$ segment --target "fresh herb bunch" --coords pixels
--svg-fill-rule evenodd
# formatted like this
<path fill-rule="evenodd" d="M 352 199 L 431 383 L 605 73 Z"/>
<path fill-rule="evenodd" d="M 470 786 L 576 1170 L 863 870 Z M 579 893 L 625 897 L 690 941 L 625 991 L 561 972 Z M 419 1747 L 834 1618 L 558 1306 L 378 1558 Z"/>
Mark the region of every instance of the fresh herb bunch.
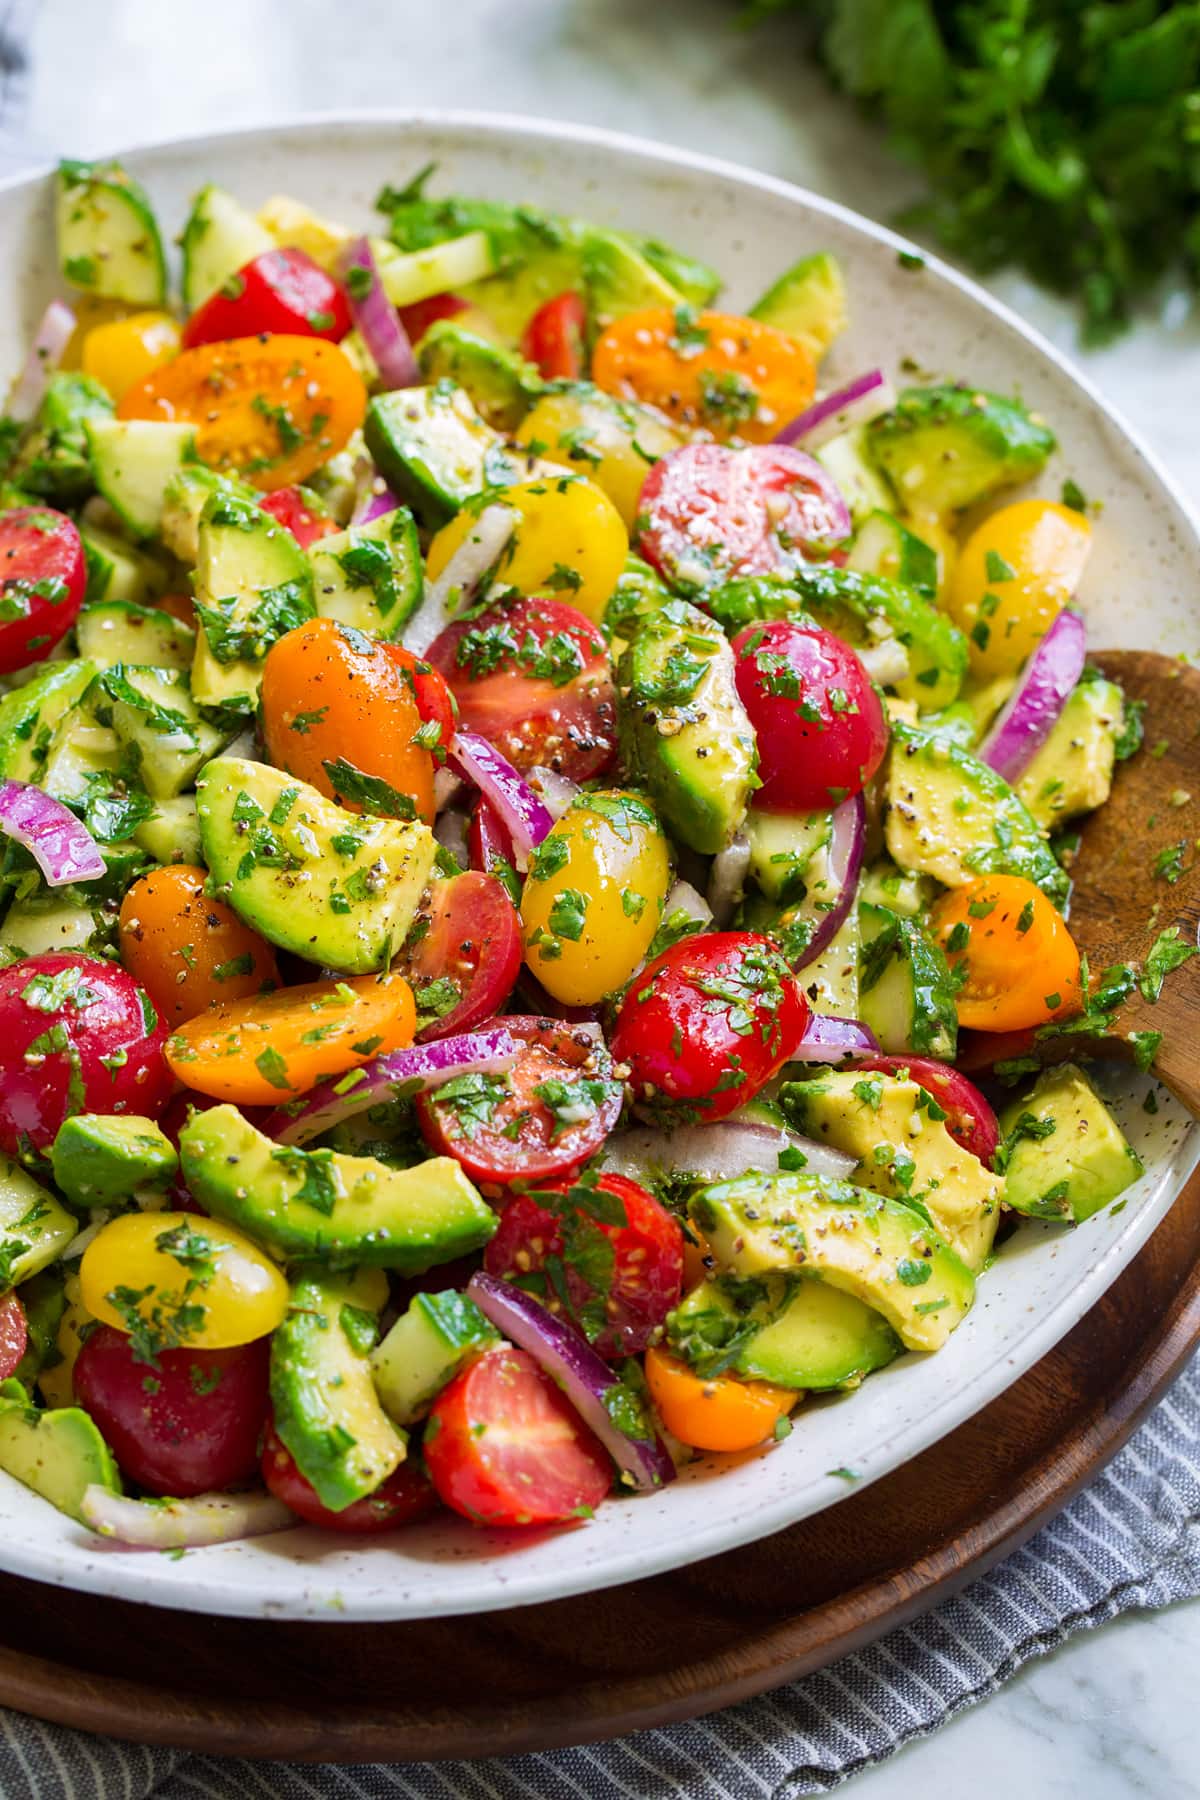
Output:
<path fill-rule="evenodd" d="M 1200 285 L 1200 2 L 1190 0 L 753 0 L 746 13 L 751 20 L 803 5 L 813 23 L 824 61 L 837 84 L 878 111 L 902 153 L 923 168 L 931 193 L 902 220 L 908 228 L 929 233 L 954 254 L 983 271 L 1017 263 L 1042 283 L 1079 299 L 1086 342 L 1103 342 L 1128 326 L 1132 306 L 1162 274 L 1182 263 L 1193 285 Z"/>

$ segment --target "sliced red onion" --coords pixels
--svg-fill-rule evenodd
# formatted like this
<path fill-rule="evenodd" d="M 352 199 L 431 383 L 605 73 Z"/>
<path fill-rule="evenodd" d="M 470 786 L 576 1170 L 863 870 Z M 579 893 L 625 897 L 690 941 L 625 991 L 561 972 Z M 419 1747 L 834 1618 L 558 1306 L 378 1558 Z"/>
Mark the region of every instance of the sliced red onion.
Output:
<path fill-rule="evenodd" d="M 781 1151 L 792 1148 L 805 1155 L 804 1172 L 844 1180 L 857 1163 L 853 1156 L 758 1120 L 740 1119 L 736 1115 L 720 1122 L 681 1127 L 667 1133 L 659 1128 L 634 1128 L 619 1132 L 606 1142 L 602 1165 L 635 1179 L 653 1179 L 655 1174 L 682 1172 L 693 1174 L 707 1183 L 734 1178 L 748 1172 L 777 1173 Z"/>
<path fill-rule="evenodd" d="M 632 1486 L 651 1491 L 674 1479 L 676 1469 L 666 1448 L 658 1437 L 634 1438 L 619 1428 L 609 1410 L 608 1398 L 622 1389 L 618 1378 L 593 1348 L 574 1328 L 552 1315 L 540 1302 L 517 1286 L 479 1271 L 473 1275 L 465 1291 L 496 1328 L 531 1356 L 558 1383 L 587 1426 L 602 1441 Z"/>
<path fill-rule="evenodd" d="M 424 1092 L 460 1075 L 471 1073 L 496 1073 L 513 1067 L 524 1048 L 502 1024 L 476 1032 L 448 1037 L 390 1052 L 346 1074 L 317 1086 L 300 1101 L 270 1112 L 259 1127 L 265 1135 L 283 1144 L 301 1145 L 373 1106 L 394 1098 L 396 1089 L 416 1083 Z"/>
<path fill-rule="evenodd" d="M 435 811 L 439 813 L 455 804 L 466 791 L 465 784 L 456 772 L 446 767 L 435 769 L 433 787 Z"/>
<path fill-rule="evenodd" d="M 997 716 L 976 755 L 1010 784 L 1017 782 L 1047 738 L 1082 673 L 1086 654 L 1086 628 L 1081 614 L 1069 609 L 1060 611 L 1023 669 L 1014 691 Z"/>
<path fill-rule="evenodd" d="M 421 657 L 455 616 L 472 602 L 507 545 L 516 527 L 517 516 L 512 508 L 496 503 L 485 508 L 435 581 L 426 583 L 423 601 L 402 633 L 404 647 Z"/>
<path fill-rule="evenodd" d="M 29 850 L 50 887 L 94 880 L 105 874 L 105 862 L 91 834 L 67 807 L 35 786 L 11 780 L 0 781 L 0 831 Z"/>
<path fill-rule="evenodd" d="M 114 1492 L 99 1484 L 90 1484 L 85 1490 L 80 1508 L 83 1521 L 101 1536 L 130 1547 L 163 1551 L 206 1547 L 274 1532 L 297 1525 L 299 1521 L 280 1500 L 262 1490 L 242 1494 L 215 1492 L 184 1499 L 138 1500 Z"/>
<path fill-rule="evenodd" d="M 402 503 L 386 484 L 373 465 L 369 465 L 368 470 L 360 484 L 350 521 L 351 525 L 358 526 L 367 524 L 379 517 L 397 510 Z"/>
<path fill-rule="evenodd" d="M 875 369 L 813 404 L 775 434 L 773 442 L 792 445 L 802 442 L 807 449 L 816 449 L 849 430 L 863 426 L 894 407 L 896 396 L 891 383 L 881 370 Z"/>
<path fill-rule="evenodd" d="M 840 803 L 833 814 L 830 840 L 823 853 L 824 874 L 817 880 L 820 866 L 815 860 L 807 898 L 802 904 L 814 922 L 813 935 L 807 947 L 793 967 L 797 972 L 815 960 L 834 938 L 853 904 L 864 857 L 866 838 L 866 804 L 861 792 Z"/>
<path fill-rule="evenodd" d="M 723 929 L 730 923 L 735 909 L 742 896 L 746 877 L 750 864 L 751 850 L 749 838 L 743 830 L 734 836 L 730 844 L 714 857 L 707 886 L 706 903 L 710 910 L 712 921 L 718 929 Z"/>
<path fill-rule="evenodd" d="M 535 793 L 539 795 L 555 822 L 563 816 L 581 792 L 580 787 L 569 778 L 547 767 L 536 766 L 528 771 L 528 781 Z"/>
<path fill-rule="evenodd" d="M 36 331 L 27 359 L 12 388 L 6 408 L 9 417 L 22 424 L 33 418 L 39 408 L 51 375 L 57 370 L 77 324 L 75 313 L 63 302 L 57 299 L 50 302 Z"/>
<path fill-rule="evenodd" d="M 382 387 L 389 391 L 418 385 L 422 377 L 412 345 L 395 309 L 384 290 L 375 257 L 368 239 L 364 236 L 353 240 L 343 252 L 340 264 L 354 321 L 376 365 Z M 353 280 L 350 273 L 355 270 L 363 271 L 368 280 Z M 358 295 L 354 289 L 360 286 L 366 290 Z"/>
<path fill-rule="evenodd" d="M 474 732 L 459 728 L 448 750 L 448 762 L 481 792 L 498 815 L 513 844 L 515 866 L 522 872 L 527 869 L 531 852 L 548 834 L 554 822 L 550 812 L 520 773 L 485 738 Z"/>
<path fill-rule="evenodd" d="M 802 1042 L 792 1054 L 791 1061 L 832 1063 L 860 1053 L 880 1053 L 878 1041 L 868 1027 L 856 1020 L 830 1015 L 812 1014 Z"/>
<path fill-rule="evenodd" d="M 663 907 L 663 919 L 669 919 L 673 913 L 682 911 L 690 918 L 696 921 L 700 929 L 706 929 L 712 922 L 713 914 L 708 902 L 691 883 L 681 879 L 676 881 L 668 893 Z"/>

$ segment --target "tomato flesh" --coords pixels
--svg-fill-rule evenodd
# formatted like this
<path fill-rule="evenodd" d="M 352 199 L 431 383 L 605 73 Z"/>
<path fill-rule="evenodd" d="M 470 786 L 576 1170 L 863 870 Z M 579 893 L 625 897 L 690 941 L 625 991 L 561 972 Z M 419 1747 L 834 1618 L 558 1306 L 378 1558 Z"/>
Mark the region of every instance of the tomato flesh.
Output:
<path fill-rule="evenodd" d="M 450 319 L 470 309 L 468 302 L 451 293 L 443 293 L 397 308 L 400 321 L 412 344 L 416 345 L 433 324 L 444 319 Z"/>
<path fill-rule="evenodd" d="M 517 899 L 520 895 L 519 879 L 515 872 L 514 849 L 511 837 L 499 815 L 486 799 L 480 796 L 472 812 L 468 830 L 467 844 L 472 869 L 494 874 L 505 883 L 506 889 Z"/>
<path fill-rule="evenodd" d="M 5 1379 L 14 1374 L 24 1355 L 27 1345 L 27 1324 L 24 1308 L 19 1296 L 15 1291 L 9 1291 L 0 1301 L 0 1379 Z"/>
<path fill-rule="evenodd" d="M 306 549 L 323 538 L 338 533 L 340 528 L 333 518 L 314 509 L 304 490 L 296 484 L 278 489 L 264 495 L 259 503 L 262 509 L 270 514 L 290 532 L 302 549 Z"/>
<path fill-rule="evenodd" d="M 454 989 L 458 995 L 440 1015 L 416 1034 L 420 1042 L 471 1030 L 498 1012 L 512 991 L 522 959 L 520 920 L 503 883 L 494 875 L 470 871 L 432 885 L 428 909 L 429 926 L 411 954 L 407 970 L 419 1011 L 436 995 L 448 1002 Z"/>
<path fill-rule="evenodd" d="M 82 604 L 86 587 L 86 569 L 81 539 L 73 521 L 60 512 L 40 507 L 18 507 L 0 514 L 0 674 L 7 674 L 44 659 L 71 628 Z"/>
<path fill-rule="evenodd" d="M 481 1525 L 530 1526 L 553 1524 L 588 1516 L 610 1489 L 613 1471 L 607 1452 L 570 1406 L 561 1390 L 525 1350 L 502 1347 L 487 1352 L 463 1370 L 438 1397 L 424 1431 L 423 1454 L 438 1496 L 455 1511 Z"/>
<path fill-rule="evenodd" d="M 326 1508 L 277 1435 L 272 1420 L 267 1421 L 261 1460 L 262 1479 L 270 1492 L 302 1520 L 325 1530 L 362 1535 L 384 1532 L 418 1520 L 437 1508 L 437 1495 L 427 1479 L 410 1461 L 400 1464 L 377 1490 L 337 1512 Z"/>
<path fill-rule="evenodd" d="M 926 1090 L 946 1113 L 946 1131 L 966 1150 L 989 1168 L 1001 1139 L 994 1110 L 973 1083 L 955 1069 L 935 1060 L 913 1056 L 885 1056 L 857 1058 L 854 1067 L 895 1076 L 907 1072 L 908 1077 Z"/>
<path fill-rule="evenodd" d="M 304 335 L 339 342 L 350 331 L 352 319 L 346 295 L 340 284 L 303 251 L 294 247 L 266 251 L 243 266 L 191 316 L 183 330 L 182 341 L 184 349 L 262 333 Z"/>
<path fill-rule="evenodd" d="M 522 354 L 536 365 L 544 379 L 579 380 L 584 372 L 584 345 L 587 320 L 585 303 L 582 295 L 573 291 L 567 291 L 549 299 L 534 313 L 522 337 Z"/>

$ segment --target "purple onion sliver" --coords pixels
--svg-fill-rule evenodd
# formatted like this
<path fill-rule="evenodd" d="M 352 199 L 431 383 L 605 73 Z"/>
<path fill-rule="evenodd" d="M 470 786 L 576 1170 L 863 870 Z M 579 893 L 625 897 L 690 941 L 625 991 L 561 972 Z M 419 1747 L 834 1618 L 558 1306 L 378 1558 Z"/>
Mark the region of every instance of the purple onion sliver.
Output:
<path fill-rule="evenodd" d="M 1070 609 L 1060 612 L 1025 665 L 1012 694 L 997 717 L 976 754 L 1009 784 L 1017 782 L 1052 730 L 1083 671 L 1086 654 L 1086 631 L 1082 615 Z"/>
<path fill-rule="evenodd" d="M 417 385 L 421 379 L 419 366 L 411 343 L 397 314 L 383 287 L 375 257 L 367 237 L 359 237 L 351 242 L 342 255 L 341 268 L 354 321 L 376 365 L 382 386 L 389 391 Z M 362 271 L 367 279 L 354 279 L 353 271 Z"/>
<path fill-rule="evenodd" d="M 37 787 L 10 780 L 0 781 L 0 832 L 17 841 L 32 854 L 49 887 L 98 879 L 105 874 L 106 866 L 98 846 L 84 825 L 66 806 Z"/>
<path fill-rule="evenodd" d="M 385 484 L 380 491 L 371 493 L 364 503 L 362 509 L 352 523 L 364 526 L 379 517 L 392 513 L 400 507 L 401 503 L 397 497 Z"/>
<path fill-rule="evenodd" d="M 895 403 L 894 388 L 880 369 L 875 369 L 813 404 L 780 430 L 773 439 L 776 444 L 793 445 L 803 443 L 806 448 L 815 449 L 848 431 L 869 423 L 873 419 L 892 409 Z"/>
<path fill-rule="evenodd" d="M 21 424 L 33 418 L 40 405 L 51 375 L 58 369 L 67 346 L 76 328 L 76 314 L 63 302 L 57 299 L 50 302 L 39 324 L 27 358 L 12 388 L 6 409 L 9 416 Z"/>
<path fill-rule="evenodd" d="M 837 934 L 853 903 L 864 858 L 866 839 L 866 808 L 864 796 L 861 792 L 842 802 L 834 812 L 832 834 L 828 852 L 829 875 L 837 894 L 828 912 L 822 914 L 813 936 L 796 968 L 803 968 L 817 958 Z"/>
<path fill-rule="evenodd" d="M 831 1015 L 812 1014 L 802 1042 L 793 1052 L 790 1061 L 832 1063 L 854 1054 L 879 1052 L 880 1046 L 871 1030 L 859 1021 Z"/>
<path fill-rule="evenodd" d="M 195 1548 L 237 1541 L 289 1528 L 300 1522 L 280 1500 L 262 1490 L 240 1493 L 215 1492 L 178 1499 L 138 1500 L 95 1483 L 87 1485 L 80 1505 L 83 1522 L 99 1535 L 127 1547 L 163 1551 Z"/>
<path fill-rule="evenodd" d="M 606 1396 L 621 1385 L 614 1373 L 593 1348 L 575 1329 L 552 1315 L 534 1297 L 514 1285 L 479 1271 L 472 1276 L 465 1291 L 492 1323 L 517 1346 L 526 1350 L 561 1387 L 585 1423 L 603 1443 L 634 1487 L 652 1491 L 675 1478 L 675 1469 L 669 1454 L 659 1438 L 631 1438 L 615 1424 L 606 1404 Z"/>
<path fill-rule="evenodd" d="M 516 866 L 521 872 L 527 868 L 530 854 L 547 836 L 554 822 L 550 812 L 518 771 L 484 737 L 460 727 L 448 748 L 448 762 L 480 791 L 499 816 L 512 842 Z"/>

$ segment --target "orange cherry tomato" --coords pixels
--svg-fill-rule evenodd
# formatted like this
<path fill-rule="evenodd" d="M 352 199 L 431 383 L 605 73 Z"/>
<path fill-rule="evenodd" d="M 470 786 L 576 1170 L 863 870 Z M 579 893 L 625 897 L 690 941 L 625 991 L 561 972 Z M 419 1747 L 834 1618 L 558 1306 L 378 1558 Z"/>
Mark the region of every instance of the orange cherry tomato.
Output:
<path fill-rule="evenodd" d="M 123 965 L 146 990 L 167 1024 L 180 1024 L 214 1005 L 240 1000 L 280 985 L 274 948 L 246 924 L 223 901 L 205 896 L 206 871 L 201 867 L 179 864 L 156 868 L 133 883 L 123 898 L 118 920 Z"/>
<path fill-rule="evenodd" d="M 213 1008 L 187 1022 L 167 1040 L 166 1059 L 177 1079 L 199 1092 L 240 1105 L 279 1104 L 382 1054 L 411 1044 L 415 1027 L 415 1005 L 410 987 L 400 976 L 386 973 L 303 985 Z"/>
<path fill-rule="evenodd" d="M 685 1362 L 659 1347 L 651 1347 L 645 1354 L 645 1373 L 650 1394 L 667 1430 L 684 1443 L 699 1449 L 733 1452 L 754 1448 L 771 1436 L 779 1420 L 788 1414 L 803 1396 L 797 1391 L 761 1381 L 744 1381 L 725 1375 L 704 1378 L 693 1372 Z"/>
<path fill-rule="evenodd" d="M 602 389 L 618 397 L 652 404 L 690 427 L 705 427 L 720 440 L 734 435 L 753 442 L 767 441 L 810 404 L 817 377 L 811 354 L 803 343 L 771 326 L 740 316 L 665 307 L 634 311 L 614 321 L 598 338 L 593 353 L 592 380 Z"/>
<path fill-rule="evenodd" d="M 187 350 L 126 391 L 116 411 L 119 418 L 190 422 L 195 425 L 197 453 L 204 463 L 239 474 L 263 492 L 301 482 L 344 446 L 363 418 L 368 395 L 361 377 L 339 346 L 313 337 L 283 334 L 229 340 Z"/>
<path fill-rule="evenodd" d="M 392 816 L 407 816 L 407 805 L 428 824 L 434 819 L 433 752 L 414 741 L 423 724 L 410 671 L 383 644 L 326 618 L 316 618 L 288 632 L 271 647 L 264 664 L 262 690 L 263 731 L 268 753 L 274 765 L 311 784 L 328 798 L 338 798 L 348 811 L 391 811 Z M 362 804 L 349 793 L 340 792 L 329 770 L 341 761 L 385 784 L 398 799 L 390 810 L 386 790 L 376 806 Z"/>
<path fill-rule="evenodd" d="M 1036 1026 L 1081 1010 L 1080 954 L 1059 912 L 1032 882 L 1014 875 L 983 876 L 942 896 L 933 909 L 933 927 L 955 973 L 965 972 L 956 999 L 959 1023 L 967 1028 L 1001 1033 Z"/>

